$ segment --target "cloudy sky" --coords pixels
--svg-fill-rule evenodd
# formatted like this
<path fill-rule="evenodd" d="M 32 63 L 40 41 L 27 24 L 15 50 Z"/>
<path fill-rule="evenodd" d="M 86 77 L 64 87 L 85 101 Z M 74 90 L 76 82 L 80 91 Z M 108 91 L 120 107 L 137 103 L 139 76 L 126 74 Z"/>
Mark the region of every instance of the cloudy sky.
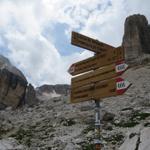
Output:
<path fill-rule="evenodd" d="M 91 52 L 71 45 L 70 42 L 72 30 L 85 34 L 91 37 L 115 46 L 121 45 L 124 27 L 125 18 L 129 15 L 136 13 L 144 14 L 150 22 L 150 1 L 146 0 L 0 0 L 0 54 L 1 54 L 9 58 L 13 65 L 17 66 L 25 75 L 30 83 L 36 86 L 42 85 L 43 84 L 70 83 L 70 76 L 67 72 L 68 67 L 74 62 L 84 59 L 93 55 Z"/>

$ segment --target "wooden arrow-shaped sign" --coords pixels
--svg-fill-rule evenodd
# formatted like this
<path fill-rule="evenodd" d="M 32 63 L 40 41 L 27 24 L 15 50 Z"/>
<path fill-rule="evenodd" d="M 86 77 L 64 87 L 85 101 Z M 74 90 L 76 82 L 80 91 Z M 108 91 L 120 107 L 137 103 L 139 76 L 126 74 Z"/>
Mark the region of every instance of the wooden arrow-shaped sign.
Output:
<path fill-rule="evenodd" d="M 107 97 L 120 95 L 124 93 L 129 87 L 131 84 L 123 79 L 119 77 L 120 78 L 115 78 L 107 80 L 106 80 L 85 86 L 76 88 L 72 88 L 71 91 L 71 102 L 74 103 L 86 101 L 94 99 L 95 100 L 100 100 L 98 99 Z"/>
<path fill-rule="evenodd" d="M 89 72 L 85 74 L 72 78 L 71 83 L 72 88 L 75 88 L 87 85 L 93 83 L 111 78 L 113 78 L 120 75 L 127 70 L 128 66 L 124 61 L 122 62 L 115 63 L 107 66 L 105 66 L 94 71 Z"/>
<path fill-rule="evenodd" d="M 79 47 L 87 49 L 96 53 L 99 53 L 104 52 L 113 48 L 114 48 L 114 47 L 107 44 L 91 38 L 84 35 L 80 34 L 76 32 L 72 32 L 71 44 L 76 45 L 74 46 L 79 46 Z"/>
<path fill-rule="evenodd" d="M 95 54 L 94 56 L 84 60 L 75 63 L 71 65 L 68 71 L 71 75 L 75 76 L 76 75 L 80 75 L 73 78 L 72 77 L 71 84 L 71 102 L 73 103 L 91 100 L 98 100 L 101 98 L 109 97 L 110 96 L 114 96 L 122 94 L 127 90 L 130 85 L 130 83 L 119 77 L 125 70 L 127 70 L 128 66 L 124 61 L 124 51 L 122 47 L 115 48 L 112 46 L 107 44 L 91 38 L 83 35 L 76 32 L 72 32 L 72 36 L 71 43 L 76 46 L 87 49 L 94 52 Z M 120 62 L 118 63 L 115 62 Z"/>
<path fill-rule="evenodd" d="M 84 60 L 76 63 L 72 64 L 68 71 L 71 75 L 76 75 L 81 73 L 85 73 L 85 72 L 97 69 L 106 65 L 108 65 L 119 61 L 124 60 L 124 52 L 122 48 L 120 47 L 118 47 L 106 52 L 106 53 L 99 54 Z"/>

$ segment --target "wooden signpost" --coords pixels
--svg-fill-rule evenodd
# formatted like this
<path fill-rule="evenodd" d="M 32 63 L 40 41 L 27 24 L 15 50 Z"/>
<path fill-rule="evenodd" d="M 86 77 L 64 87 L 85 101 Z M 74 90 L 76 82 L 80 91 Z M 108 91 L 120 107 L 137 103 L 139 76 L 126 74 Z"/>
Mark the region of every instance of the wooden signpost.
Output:
<path fill-rule="evenodd" d="M 117 76 L 122 74 L 123 72 L 127 70 L 128 66 L 124 61 L 117 63 L 113 63 L 113 64 L 102 67 L 100 69 L 94 70 L 79 76 L 72 78 L 71 83 L 71 85 L 72 89 L 83 86 L 89 84 L 98 82 L 106 79 L 113 78 Z"/>
<path fill-rule="evenodd" d="M 131 84 L 120 77 L 121 74 L 127 70 L 128 66 L 125 62 L 124 59 L 124 51 L 121 46 L 116 48 L 114 47 L 109 45 L 76 32 L 72 32 L 71 44 L 87 49 L 96 53 L 95 54 L 94 56 L 84 60 L 72 64 L 68 70 L 69 73 L 74 76 L 79 75 L 71 79 L 71 103 L 75 103 L 87 101 L 94 100 L 96 105 L 95 110 L 95 149 L 97 150 L 101 150 L 100 131 L 100 99 L 112 96 L 115 96 L 123 94 L 129 87 Z"/>
<path fill-rule="evenodd" d="M 84 73 L 88 71 L 97 69 L 106 65 L 107 65 L 117 62 L 124 60 L 124 52 L 121 47 L 117 47 L 119 48 L 113 48 L 108 51 L 105 52 L 107 53 L 98 54 L 94 56 L 87 59 L 83 60 L 79 62 L 77 62 L 71 65 L 68 71 L 71 75 L 76 75 L 82 73 Z"/>
<path fill-rule="evenodd" d="M 74 103 L 86 101 L 92 100 L 90 99 L 98 100 L 102 98 L 113 96 L 115 96 L 123 94 L 126 90 L 128 88 L 129 84 L 128 82 L 122 79 L 122 81 L 120 81 L 118 80 L 122 78 L 114 78 L 110 79 L 94 83 L 92 83 L 86 86 L 74 88 L 71 88 L 71 102 Z M 124 89 L 123 92 L 120 92 L 119 86 L 122 89 Z"/>
<path fill-rule="evenodd" d="M 81 47 L 97 53 L 101 53 L 107 51 L 109 49 L 115 48 L 114 47 L 107 44 L 91 38 L 86 36 L 73 31 L 72 34 L 71 44 L 73 44 L 73 45 Z"/>

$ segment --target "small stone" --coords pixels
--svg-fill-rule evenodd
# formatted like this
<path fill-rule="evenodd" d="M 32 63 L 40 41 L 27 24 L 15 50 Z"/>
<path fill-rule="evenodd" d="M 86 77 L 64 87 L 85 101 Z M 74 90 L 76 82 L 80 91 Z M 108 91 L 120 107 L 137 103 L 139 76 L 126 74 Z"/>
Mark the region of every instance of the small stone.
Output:
<path fill-rule="evenodd" d="M 102 120 L 105 121 L 113 121 L 115 116 L 113 113 L 105 112 L 105 114 L 103 116 Z"/>
<path fill-rule="evenodd" d="M 87 138 L 90 138 L 94 136 L 94 131 L 89 131 L 86 135 Z"/>
<path fill-rule="evenodd" d="M 131 133 L 129 136 L 130 139 L 137 135 L 137 133 Z"/>

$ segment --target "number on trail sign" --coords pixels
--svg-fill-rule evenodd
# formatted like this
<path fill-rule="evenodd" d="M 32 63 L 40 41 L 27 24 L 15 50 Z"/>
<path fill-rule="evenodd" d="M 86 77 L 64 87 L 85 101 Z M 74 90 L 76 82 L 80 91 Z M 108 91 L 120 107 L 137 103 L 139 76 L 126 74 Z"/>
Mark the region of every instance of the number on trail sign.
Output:
<path fill-rule="evenodd" d="M 123 94 L 128 88 L 131 84 L 132 83 L 127 82 L 129 81 L 124 80 L 121 78 L 117 78 L 117 84 L 116 82 L 117 92 L 119 94 Z"/>
<path fill-rule="evenodd" d="M 119 77 L 120 78 L 116 78 L 105 80 L 84 86 L 83 87 L 71 88 L 71 102 L 74 103 L 85 101 L 87 101 L 93 99 L 100 100 L 98 99 L 107 97 L 120 95 L 124 93 L 128 88 L 130 85 L 130 83 Z"/>
<path fill-rule="evenodd" d="M 116 65 L 116 72 L 118 73 L 124 71 L 128 68 L 128 65 L 125 63 L 121 63 L 123 62 L 119 63 Z"/>

